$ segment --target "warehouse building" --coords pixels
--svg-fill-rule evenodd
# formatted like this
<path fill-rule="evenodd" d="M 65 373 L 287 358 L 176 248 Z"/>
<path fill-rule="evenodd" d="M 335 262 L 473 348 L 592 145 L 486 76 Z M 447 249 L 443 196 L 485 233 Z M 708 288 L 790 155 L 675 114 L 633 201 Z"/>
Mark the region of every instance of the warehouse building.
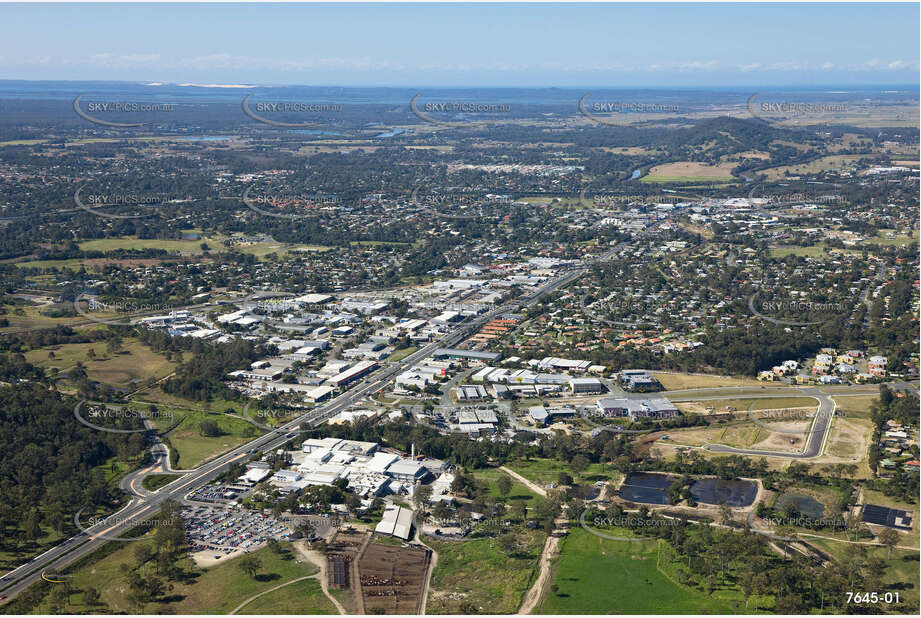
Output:
<path fill-rule="evenodd" d="M 574 394 L 587 393 L 595 393 L 604 392 L 605 388 L 600 380 L 596 378 L 572 378 L 569 382 L 570 389 Z"/>
<path fill-rule="evenodd" d="M 375 532 L 396 537 L 405 540 L 409 540 L 412 528 L 413 517 L 411 510 L 395 505 L 389 505 L 385 509 L 382 519 L 375 528 Z"/>

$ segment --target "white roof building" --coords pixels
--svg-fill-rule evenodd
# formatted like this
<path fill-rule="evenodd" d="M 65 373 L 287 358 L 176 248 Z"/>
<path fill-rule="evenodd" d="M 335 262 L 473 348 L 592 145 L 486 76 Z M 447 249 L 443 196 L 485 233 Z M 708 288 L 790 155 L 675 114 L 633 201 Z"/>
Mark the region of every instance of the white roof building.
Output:
<path fill-rule="evenodd" d="M 382 520 L 375 527 L 375 532 L 389 535 L 408 540 L 411 532 L 413 519 L 411 510 L 394 505 L 386 507 Z"/>
<path fill-rule="evenodd" d="M 366 467 L 368 470 L 382 474 L 386 472 L 389 466 L 401 458 L 397 455 L 392 453 L 378 452 L 373 455 L 370 461 L 367 462 Z"/>

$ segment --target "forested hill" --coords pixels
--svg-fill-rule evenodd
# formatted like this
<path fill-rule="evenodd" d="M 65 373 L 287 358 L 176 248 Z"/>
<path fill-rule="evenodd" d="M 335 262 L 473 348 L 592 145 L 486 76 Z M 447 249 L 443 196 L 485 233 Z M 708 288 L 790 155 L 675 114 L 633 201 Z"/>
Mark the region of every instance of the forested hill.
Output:
<path fill-rule="evenodd" d="M 112 506 L 120 493 L 116 487 L 105 483 L 104 465 L 112 458 L 133 459 L 145 449 L 144 433 L 118 434 L 94 430 L 77 422 L 73 411 L 77 401 L 64 396 L 41 383 L 12 383 L 5 381 L 0 387 L 0 551 L 21 551 L 51 531 L 73 532 L 73 515 L 83 507 L 90 513 L 97 507 Z M 3 372 L 6 380 L 17 380 L 19 375 L 35 375 L 36 369 L 24 363 L 8 366 L 9 357 L 4 357 Z"/>

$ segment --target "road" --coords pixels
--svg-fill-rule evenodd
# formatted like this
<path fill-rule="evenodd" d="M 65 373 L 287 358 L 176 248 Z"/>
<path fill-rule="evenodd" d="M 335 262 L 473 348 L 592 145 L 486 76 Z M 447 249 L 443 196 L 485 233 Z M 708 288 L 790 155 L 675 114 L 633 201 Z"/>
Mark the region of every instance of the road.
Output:
<path fill-rule="evenodd" d="M 587 271 L 593 263 L 588 263 L 567 270 L 520 298 L 496 308 L 469 322 L 393 364 L 384 366 L 344 393 L 329 402 L 254 440 L 210 461 L 154 492 L 143 491 L 141 475 L 135 473 L 125 482 L 131 496 L 126 506 L 116 513 L 75 535 L 0 578 L 0 594 L 11 599 L 41 578 L 43 572 L 60 573 L 69 565 L 123 534 L 145 520 L 153 517 L 167 500 L 181 501 L 185 495 L 221 476 L 232 466 L 244 462 L 255 452 L 275 449 L 291 439 L 302 424 L 319 425 L 369 394 L 381 389 L 397 374 L 430 355 L 437 349 L 457 345 L 485 323 L 505 313 L 511 313 L 534 304 L 543 296 L 569 284 Z M 607 260 L 624 245 L 623 243 L 609 250 L 594 262 Z M 160 450 L 155 465 L 147 469 L 147 474 L 160 467 L 166 451 Z"/>
<path fill-rule="evenodd" d="M 836 407 L 835 401 L 827 394 L 816 388 L 797 389 L 805 396 L 812 397 L 819 401 L 819 406 L 810 429 L 803 452 L 799 453 L 785 453 L 773 451 L 750 449 L 740 449 L 718 444 L 704 446 L 706 451 L 748 455 L 781 457 L 797 459 L 805 459 L 820 456 L 829 432 Z"/>

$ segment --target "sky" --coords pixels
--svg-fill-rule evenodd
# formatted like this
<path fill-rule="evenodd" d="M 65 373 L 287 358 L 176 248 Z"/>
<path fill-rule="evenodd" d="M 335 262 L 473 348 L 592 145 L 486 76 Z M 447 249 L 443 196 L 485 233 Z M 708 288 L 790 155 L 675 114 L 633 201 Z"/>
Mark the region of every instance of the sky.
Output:
<path fill-rule="evenodd" d="M 0 79 L 59 80 L 106 80 L 176 83 L 350 86 L 663 87 L 919 84 L 919 4 L 681 4 L 88 4 L 0 4 Z"/>

